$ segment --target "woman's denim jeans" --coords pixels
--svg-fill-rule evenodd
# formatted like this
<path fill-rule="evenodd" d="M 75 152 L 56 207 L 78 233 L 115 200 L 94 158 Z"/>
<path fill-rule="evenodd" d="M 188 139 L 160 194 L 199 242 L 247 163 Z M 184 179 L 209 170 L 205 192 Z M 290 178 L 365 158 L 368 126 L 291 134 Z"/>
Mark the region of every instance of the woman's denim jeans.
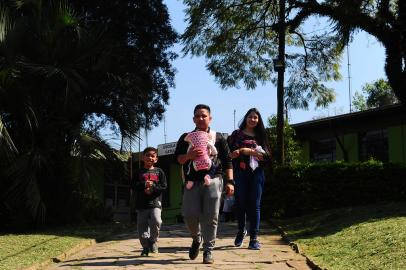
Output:
<path fill-rule="evenodd" d="M 255 171 L 249 170 L 251 169 L 242 170 L 238 168 L 234 170 L 235 190 L 235 194 L 237 214 L 238 226 L 239 232 L 244 232 L 246 225 L 246 220 L 250 223 L 249 230 L 250 238 L 255 240 L 259 232 L 260 218 L 260 207 L 265 178 L 263 169 L 258 167 Z"/>

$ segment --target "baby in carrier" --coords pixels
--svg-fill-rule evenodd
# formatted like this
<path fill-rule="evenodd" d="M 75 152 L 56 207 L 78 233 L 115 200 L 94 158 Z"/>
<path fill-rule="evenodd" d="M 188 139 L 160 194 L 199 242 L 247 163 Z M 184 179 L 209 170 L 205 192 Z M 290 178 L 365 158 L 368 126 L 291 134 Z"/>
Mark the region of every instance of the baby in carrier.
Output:
<path fill-rule="evenodd" d="M 191 147 L 202 150 L 204 154 L 198 157 L 187 165 L 184 169 L 184 175 L 187 189 L 192 189 L 194 182 L 203 179 L 205 185 L 210 185 L 212 179 L 215 173 L 215 166 L 212 158 L 217 155 L 217 151 L 214 145 L 215 137 L 215 132 L 195 131 L 188 133 L 185 139 L 189 144 L 188 152 Z"/>

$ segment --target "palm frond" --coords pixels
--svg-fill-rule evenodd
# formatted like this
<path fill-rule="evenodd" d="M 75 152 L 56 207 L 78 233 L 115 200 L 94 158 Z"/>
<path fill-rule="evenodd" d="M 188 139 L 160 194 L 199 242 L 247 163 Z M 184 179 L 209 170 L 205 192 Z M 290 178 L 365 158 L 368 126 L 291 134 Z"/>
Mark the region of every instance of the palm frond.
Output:
<path fill-rule="evenodd" d="M 1 184 L 0 202 L 7 205 L 7 209 L 21 213 L 18 215 L 20 218 L 25 216 L 24 220 L 28 223 L 32 223 L 33 220 L 38 224 L 44 224 L 45 220 L 45 208 L 39 188 L 36 175 L 38 170 L 38 164 L 42 163 L 37 161 L 38 157 L 33 153 L 27 153 L 15 159 L 4 172 L 3 182 Z M 4 212 L 1 208 L 0 212 Z M 7 215 L 7 212 L 2 214 Z"/>
<path fill-rule="evenodd" d="M 1 115 L 0 118 L 0 160 L 2 164 L 8 164 L 12 162 L 16 157 L 18 153 L 17 147 L 15 145 L 7 130 L 7 129 L 2 120 Z"/>
<path fill-rule="evenodd" d="M 6 7 L 0 4 L 0 43 L 4 41 L 8 32 L 9 32 L 12 27 L 12 24 L 8 15 L 8 12 Z"/>

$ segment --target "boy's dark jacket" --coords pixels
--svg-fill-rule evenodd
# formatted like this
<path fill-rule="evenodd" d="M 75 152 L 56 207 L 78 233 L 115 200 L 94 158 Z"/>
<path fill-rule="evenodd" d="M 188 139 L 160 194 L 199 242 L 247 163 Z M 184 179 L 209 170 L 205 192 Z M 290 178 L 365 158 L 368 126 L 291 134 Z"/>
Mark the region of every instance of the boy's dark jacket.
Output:
<path fill-rule="evenodd" d="M 131 182 L 131 187 L 135 194 L 135 208 L 139 209 L 162 208 L 162 191 L 166 189 L 167 185 L 167 181 L 164 173 L 162 169 L 155 167 L 153 169 L 149 169 L 141 168 L 137 174 L 135 174 Z M 146 183 L 147 179 L 153 181 L 152 190 L 151 194 L 145 194 Z"/>

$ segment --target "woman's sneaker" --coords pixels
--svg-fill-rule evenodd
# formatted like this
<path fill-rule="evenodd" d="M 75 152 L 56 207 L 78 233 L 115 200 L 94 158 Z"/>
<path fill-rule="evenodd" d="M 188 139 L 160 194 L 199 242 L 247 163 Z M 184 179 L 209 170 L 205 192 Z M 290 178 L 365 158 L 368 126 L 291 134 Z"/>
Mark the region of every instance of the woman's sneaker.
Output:
<path fill-rule="evenodd" d="M 251 239 L 249 243 L 248 249 L 255 250 L 260 250 L 261 248 L 261 246 L 258 240 L 256 239 Z"/>
<path fill-rule="evenodd" d="M 235 238 L 234 244 L 237 248 L 238 247 L 242 246 L 243 241 L 246 235 L 247 235 L 247 231 L 245 230 L 242 232 L 238 232 Z"/>

